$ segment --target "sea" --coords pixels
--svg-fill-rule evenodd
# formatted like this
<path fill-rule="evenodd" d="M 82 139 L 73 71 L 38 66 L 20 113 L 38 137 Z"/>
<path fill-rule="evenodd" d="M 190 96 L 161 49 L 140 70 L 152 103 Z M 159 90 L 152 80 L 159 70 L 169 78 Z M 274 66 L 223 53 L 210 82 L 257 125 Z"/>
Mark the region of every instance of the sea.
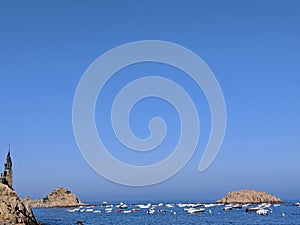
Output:
<path fill-rule="evenodd" d="M 205 225 L 254 225 L 258 224 L 265 225 L 300 225 L 300 206 L 292 206 L 294 202 L 278 205 L 272 205 L 266 208 L 268 211 L 268 215 L 260 215 L 255 212 L 246 212 L 245 207 L 241 208 L 234 208 L 231 210 L 223 210 L 224 205 L 217 205 L 209 207 L 206 207 L 204 212 L 195 214 L 189 214 L 186 210 L 190 207 L 179 207 L 177 202 L 169 202 L 167 203 L 154 203 L 157 205 L 152 214 L 148 214 L 148 209 L 140 209 L 136 206 L 138 203 L 127 204 L 128 208 L 120 210 L 115 204 L 104 206 L 100 203 L 96 203 L 94 207 L 52 208 L 37 208 L 33 209 L 36 219 L 44 225 L 74 225 L 78 224 L 87 225 L 168 225 L 194 225 L 198 224 Z M 257 207 L 257 205 L 249 205 L 248 207 Z M 139 203 L 145 205 L 149 202 L 145 201 L 144 203 Z M 111 207 L 111 211 L 107 210 Z M 204 209 L 204 206 L 199 207 Z"/>

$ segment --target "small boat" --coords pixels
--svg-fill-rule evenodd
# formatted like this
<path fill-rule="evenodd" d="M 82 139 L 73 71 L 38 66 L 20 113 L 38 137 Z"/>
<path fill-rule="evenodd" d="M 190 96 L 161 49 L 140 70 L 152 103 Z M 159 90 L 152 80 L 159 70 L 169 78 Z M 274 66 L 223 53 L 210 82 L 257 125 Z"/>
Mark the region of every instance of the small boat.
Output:
<path fill-rule="evenodd" d="M 67 209 L 69 210 L 65 210 L 68 212 L 76 212 L 75 209 Z"/>
<path fill-rule="evenodd" d="M 158 212 L 160 213 L 167 212 L 167 210 L 163 209 L 159 209 Z"/>
<path fill-rule="evenodd" d="M 166 207 L 171 208 L 175 207 L 174 206 L 174 204 L 166 204 Z"/>
<path fill-rule="evenodd" d="M 267 203 L 263 203 L 257 206 L 260 208 L 267 208 L 271 207 L 271 204 Z"/>
<path fill-rule="evenodd" d="M 280 207 L 282 205 L 280 204 L 273 204 L 274 207 Z"/>
<path fill-rule="evenodd" d="M 103 208 L 104 207 L 108 206 L 108 204 L 105 200 L 102 204 Z"/>
<path fill-rule="evenodd" d="M 86 212 L 93 212 L 93 209 L 89 209 L 91 208 L 87 209 L 86 208 Z"/>
<path fill-rule="evenodd" d="M 296 202 L 298 203 L 293 204 L 293 206 L 300 206 L 300 202 Z"/>
<path fill-rule="evenodd" d="M 151 208 L 152 209 L 147 210 L 147 214 L 154 214 L 155 213 L 155 209 Z"/>
<path fill-rule="evenodd" d="M 187 210 L 187 213 L 191 214 L 195 214 L 202 213 L 206 210 L 203 208 L 191 208 Z"/>
<path fill-rule="evenodd" d="M 189 203 L 188 205 L 187 203 L 187 207 L 196 208 L 204 205 L 200 203 Z"/>
<path fill-rule="evenodd" d="M 93 211 L 93 213 L 101 213 L 101 211 L 100 210 L 97 210 Z"/>
<path fill-rule="evenodd" d="M 242 205 L 240 204 L 236 204 L 232 205 L 232 208 L 239 209 L 243 208 L 242 207 Z"/>
<path fill-rule="evenodd" d="M 205 209 L 206 208 L 215 207 L 217 205 L 215 204 L 204 204 Z"/>
<path fill-rule="evenodd" d="M 115 207 L 122 209 L 127 209 L 128 207 L 128 205 L 122 202 L 120 204 Z"/>
<path fill-rule="evenodd" d="M 119 213 L 123 211 L 122 209 L 117 209 L 113 212 Z"/>
<path fill-rule="evenodd" d="M 246 208 L 245 211 L 248 212 L 255 212 L 261 209 L 262 208 L 257 207 L 254 207 L 250 208 Z"/>
<path fill-rule="evenodd" d="M 107 213 L 111 213 L 113 209 L 111 208 L 105 208 L 105 212 Z"/>
<path fill-rule="evenodd" d="M 130 210 L 124 210 L 123 213 L 126 214 L 133 212 Z"/>
<path fill-rule="evenodd" d="M 233 209 L 232 206 L 226 206 L 222 209 L 225 211 L 232 210 Z"/>
<path fill-rule="evenodd" d="M 147 209 L 151 207 L 152 206 L 149 202 L 147 205 L 139 204 L 135 206 L 138 207 L 141 209 Z"/>
<path fill-rule="evenodd" d="M 181 208 L 185 207 L 189 204 L 185 203 L 178 203 L 177 206 Z"/>
<path fill-rule="evenodd" d="M 264 209 L 260 209 L 256 211 L 257 214 L 262 215 L 267 215 L 268 214 L 268 210 Z"/>
<path fill-rule="evenodd" d="M 132 209 L 132 212 L 135 213 L 140 212 L 140 209 Z"/>

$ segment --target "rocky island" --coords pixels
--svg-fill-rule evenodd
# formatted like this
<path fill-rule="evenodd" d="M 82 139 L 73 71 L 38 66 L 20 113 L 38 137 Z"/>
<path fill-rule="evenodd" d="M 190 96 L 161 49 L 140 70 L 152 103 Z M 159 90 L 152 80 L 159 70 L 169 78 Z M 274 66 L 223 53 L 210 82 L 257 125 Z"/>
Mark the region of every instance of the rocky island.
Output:
<path fill-rule="evenodd" d="M 18 196 L 14 190 L 13 190 L 8 186 L 0 183 L 0 224 L 3 225 L 17 225 L 21 224 L 30 225 L 38 225 L 38 224 L 29 206 L 25 204 L 24 204 L 20 198 Z"/>
<path fill-rule="evenodd" d="M 28 197 L 25 198 L 24 201 L 27 204 L 32 208 L 44 208 L 63 207 L 74 207 L 86 205 L 80 201 L 75 194 L 74 194 L 70 191 L 62 187 L 58 187 L 44 198 L 42 199 L 33 200 Z"/>
<path fill-rule="evenodd" d="M 282 201 L 278 198 L 272 195 L 265 192 L 260 192 L 253 190 L 248 189 L 250 190 L 240 190 L 227 193 L 227 195 L 221 199 L 216 202 L 226 204 L 234 203 L 245 204 L 249 203 L 253 204 L 270 203 L 274 204 L 275 203 L 282 203 Z"/>

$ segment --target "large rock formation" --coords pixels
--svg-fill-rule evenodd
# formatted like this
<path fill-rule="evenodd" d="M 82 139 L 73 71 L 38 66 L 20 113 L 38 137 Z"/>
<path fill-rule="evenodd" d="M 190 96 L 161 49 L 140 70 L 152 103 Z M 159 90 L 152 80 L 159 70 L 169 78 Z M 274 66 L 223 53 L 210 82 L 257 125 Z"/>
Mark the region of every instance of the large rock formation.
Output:
<path fill-rule="evenodd" d="M 25 202 L 33 208 L 42 208 L 61 207 L 68 207 L 79 206 L 84 205 L 77 197 L 76 195 L 72 193 L 68 190 L 62 187 L 58 187 L 44 198 L 43 199 L 33 200 L 28 197 L 25 198 L 24 201 Z"/>
<path fill-rule="evenodd" d="M 227 195 L 221 199 L 216 202 L 218 203 L 222 203 L 226 204 L 231 203 L 238 203 L 242 204 L 249 203 L 255 204 L 268 203 L 282 203 L 280 199 L 265 192 L 260 192 L 252 190 L 240 190 L 236 191 L 227 193 Z"/>
<path fill-rule="evenodd" d="M 36 225 L 38 224 L 30 208 L 27 204 L 26 206 L 22 201 L 17 195 L 15 191 L 14 191 L 6 185 L 0 183 L 0 224 L 3 225 L 17 225 L 21 224 L 30 225 Z"/>

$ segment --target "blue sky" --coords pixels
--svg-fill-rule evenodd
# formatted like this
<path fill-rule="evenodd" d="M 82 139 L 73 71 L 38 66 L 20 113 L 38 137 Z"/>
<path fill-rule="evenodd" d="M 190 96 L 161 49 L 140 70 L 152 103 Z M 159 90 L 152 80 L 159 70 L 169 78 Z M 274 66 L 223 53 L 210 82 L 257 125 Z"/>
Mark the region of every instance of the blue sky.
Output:
<path fill-rule="evenodd" d="M 300 107 L 300 71 L 299 67 L 300 55 L 300 1 L 225 1 L 189 1 L 185 2 L 163 1 L 106 1 L 41 1 L 13 2 L 0 3 L 0 157 L 0 162 L 4 161 L 9 143 L 11 144 L 14 172 L 14 188 L 22 196 L 42 197 L 57 186 L 64 186 L 78 194 L 81 199 L 94 201 L 140 199 L 217 199 L 223 196 L 226 192 L 242 188 L 251 188 L 268 191 L 284 199 L 300 199 L 299 167 Z M 72 104 L 77 85 L 84 72 L 95 59 L 114 47 L 129 42 L 149 39 L 170 41 L 191 49 L 203 59 L 213 71 L 223 91 L 227 108 L 227 130 L 220 153 L 210 168 L 203 173 L 198 173 L 197 168 L 208 138 L 210 126 L 209 110 L 203 93 L 195 88 L 192 83 L 176 70 L 155 65 L 142 65 L 122 71 L 123 75 L 130 74 L 164 73 L 169 78 L 180 83 L 195 100 L 199 113 L 201 124 L 200 142 L 196 151 L 189 163 L 176 175 L 163 183 L 147 187 L 125 187 L 106 180 L 93 171 L 83 159 L 76 145 L 72 127 Z M 132 110 L 132 127 L 139 137 L 147 137 L 146 122 L 152 115 L 159 115 L 165 118 L 169 127 L 166 146 L 174 146 L 178 132 L 178 118 L 171 106 L 155 99 L 149 99 Z M 99 99 L 96 116 L 97 124 L 105 123 L 105 142 L 113 149 L 112 153 L 125 161 L 132 162 L 135 156 L 121 152 L 105 117 L 110 109 L 102 107 Z M 116 75 L 107 87 L 102 104 L 108 105 L 116 89 L 130 80 L 129 75 L 120 77 Z M 164 150 L 138 162 L 147 164 L 165 157 L 172 150 Z"/>

